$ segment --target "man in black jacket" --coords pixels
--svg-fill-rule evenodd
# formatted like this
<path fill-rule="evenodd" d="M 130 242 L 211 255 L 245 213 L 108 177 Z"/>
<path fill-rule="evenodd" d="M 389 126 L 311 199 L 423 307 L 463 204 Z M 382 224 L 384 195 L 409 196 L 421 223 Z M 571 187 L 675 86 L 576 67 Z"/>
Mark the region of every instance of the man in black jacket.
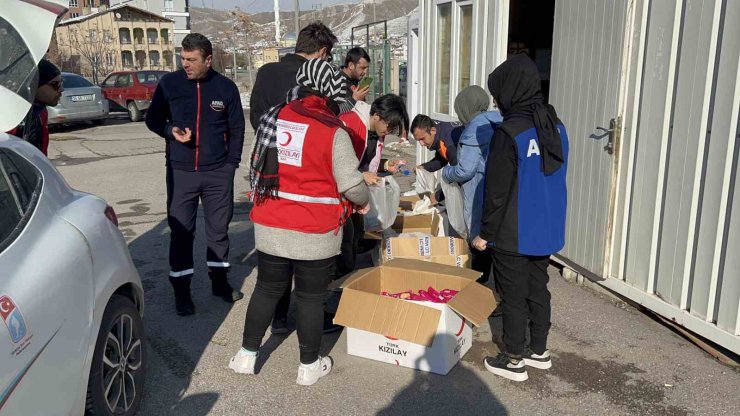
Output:
<path fill-rule="evenodd" d="M 167 202 L 168 222 L 171 232 L 169 260 L 170 266 L 170 281 L 174 289 L 177 314 L 182 316 L 195 314 L 195 308 L 189 291 L 193 272 L 193 246 L 198 205 L 200 199 L 204 210 L 207 244 L 207 263 L 212 284 L 212 294 L 232 303 L 244 297 L 242 293 L 232 288 L 227 281 L 229 248 L 228 227 L 233 214 L 233 183 L 235 171 L 240 163 L 245 129 L 245 122 L 239 92 L 234 82 L 211 69 L 212 46 L 209 40 L 201 34 L 194 33 L 186 36 L 182 43 L 181 57 L 183 69 L 163 76 L 158 85 L 147 113 L 146 124 L 151 131 L 166 139 L 167 189 Z"/>
<path fill-rule="evenodd" d="M 294 53 L 285 55 L 279 62 L 269 63 L 261 67 L 257 74 L 250 98 L 250 122 L 255 132 L 258 128 L 260 118 L 273 106 L 285 102 L 287 93 L 296 85 L 296 74 L 303 63 L 310 59 L 324 59 L 331 62 L 331 51 L 334 45 L 338 40 L 331 30 L 322 23 L 318 21 L 310 24 L 301 30 L 298 36 Z"/>

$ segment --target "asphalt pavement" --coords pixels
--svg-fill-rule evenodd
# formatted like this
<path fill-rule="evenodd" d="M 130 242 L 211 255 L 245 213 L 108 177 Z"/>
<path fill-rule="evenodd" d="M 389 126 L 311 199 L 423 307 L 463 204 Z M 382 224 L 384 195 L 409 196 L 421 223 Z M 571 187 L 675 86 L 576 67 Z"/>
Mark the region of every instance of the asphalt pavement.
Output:
<path fill-rule="evenodd" d="M 556 268 L 550 269 L 553 310 L 553 324 L 549 345 L 554 356 L 552 370 L 529 370 L 530 380 L 522 383 L 509 382 L 484 371 L 483 357 L 497 353 L 502 322 L 492 319 L 489 324 L 474 330 L 474 342 L 470 351 L 447 376 L 429 374 L 347 355 L 344 332 L 323 337 L 322 351 L 334 357 L 334 372 L 310 388 L 295 385 L 298 362 L 298 342 L 295 332 L 283 337 L 266 336 L 259 363 L 261 370 L 257 376 L 237 375 L 227 368 L 228 359 L 239 349 L 247 304 L 254 287 L 257 269 L 252 227 L 248 217 L 246 165 L 238 169 L 235 182 L 235 216 L 230 228 L 232 272 L 229 279 L 247 295 L 244 300 L 232 305 L 212 296 L 206 270 L 202 212 L 198 215 L 193 292 L 198 314 L 190 317 L 176 317 L 168 275 L 169 230 L 166 223 L 164 141 L 148 131 L 143 123 L 130 123 L 120 118 L 99 127 L 77 126 L 54 129 L 48 154 L 73 188 L 103 196 L 115 210 L 144 285 L 146 297 L 145 322 L 148 339 L 149 367 L 140 415 L 276 415 L 690 415 L 740 415 L 740 372 L 722 364 L 653 318 L 617 299 L 564 280 Z M 413 147 L 391 146 L 397 155 L 413 159 Z M 244 147 L 244 159 L 249 159 L 252 135 Z M 413 178 L 399 178 L 407 188 Z"/>

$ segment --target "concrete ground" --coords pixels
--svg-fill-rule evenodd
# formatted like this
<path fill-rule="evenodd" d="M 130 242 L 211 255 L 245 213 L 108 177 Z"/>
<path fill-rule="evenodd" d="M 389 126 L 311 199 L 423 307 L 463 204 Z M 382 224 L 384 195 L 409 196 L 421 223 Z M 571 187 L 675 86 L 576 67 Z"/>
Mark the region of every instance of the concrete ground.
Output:
<path fill-rule="evenodd" d="M 523 383 L 508 382 L 485 371 L 482 358 L 498 351 L 491 338 L 500 338 L 500 319 L 475 330 L 473 347 L 448 376 L 431 375 L 347 355 L 344 333 L 324 337 L 322 349 L 336 360 L 333 373 L 310 388 L 295 385 L 298 360 L 298 344 L 295 332 L 286 337 L 267 336 L 261 354 L 261 370 L 258 376 L 237 375 L 226 368 L 229 358 L 239 349 L 246 308 L 256 277 L 256 259 L 248 206 L 245 200 L 247 167 L 243 164 L 236 174 L 236 212 L 231 228 L 232 281 L 248 296 L 233 306 L 211 296 L 206 271 L 202 213 L 199 217 L 194 288 L 197 315 L 184 318 L 175 316 L 171 289 L 167 280 L 169 232 L 165 218 L 164 141 L 148 132 L 144 124 L 114 120 L 101 127 L 64 127 L 53 132 L 49 155 L 74 188 L 104 197 L 118 214 L 119 221 L 144 284 L 146 295 L 145 325 L 149 340 L 149 368 L 140 415 L 235 415 L 239 414 L 334 415 L 414 415 L 418 414 L 495 415 L 740 415 L 740 372 L 719 363 L 668 328 L 622 302 L 564 280 L 555 268 L 550 269 L 553 306 L 553 326 L 549 345 L 554 355 L 551 371 L 529 370 L 530 379 Z M 244 149 L 245 160 L 251 151 L 251 142 Z M 408 156 L 413 146 L 399 152 Z M 401 179 L 406 187 L 413 178 Z"/>

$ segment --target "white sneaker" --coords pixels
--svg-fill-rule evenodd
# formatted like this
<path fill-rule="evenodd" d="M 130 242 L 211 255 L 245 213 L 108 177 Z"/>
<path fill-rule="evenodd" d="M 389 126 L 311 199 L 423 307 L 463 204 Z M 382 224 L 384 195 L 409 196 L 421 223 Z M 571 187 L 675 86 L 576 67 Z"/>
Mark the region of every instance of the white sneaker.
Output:
<path fill-rule="evenodd" d="M 258 355 L 250 355 L 244 354 L 241 350 L 233 357 L 232 357 L 228 365 L 228 367 L 237 373 L 242 374 L 255 374 L 255 366 Z"/>
<path fill-rule="evenodd" d="M 552 368 L 552 362 L 550 352 L 551 351 L 547 350 L 541 355 L 535 353 L 529 348 L 523 357 L 525 365 L 544 370 Z"/>
<path fill-rule="evenodd" d="M 309 386 L 314 384 L 322 377 L 328 375 L 331 371 L 333 364 L 331 357 L 320 357 L 317 361 L 312 364 L 307 365 L 301 364 L 298 370 L 298 376 L 296 380 L 297 385 Z"/>

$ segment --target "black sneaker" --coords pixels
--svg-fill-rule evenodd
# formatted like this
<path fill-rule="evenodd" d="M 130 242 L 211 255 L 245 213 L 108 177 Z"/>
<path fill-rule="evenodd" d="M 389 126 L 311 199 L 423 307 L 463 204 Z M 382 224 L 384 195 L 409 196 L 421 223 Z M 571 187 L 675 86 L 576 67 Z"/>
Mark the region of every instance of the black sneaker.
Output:
<path fill-rule="evenodd" d="M 535 354 L 532 350 L 528 348 L 527 352 L 524 354 L 523 359 L 525 365 L 528 366 L 543 370 L 550 369 L 552 366 L 551 356 L 549 350 L 547 350 L 542 354 Z"/>
<path fill-rule="evenodd" d="M 343 327 L 339 325 L 333 323 L 334 314 L 333 314 L 326 312 L 324 314 L 324 320 L 323 333 L 326 334 L 333 333 L 338 331 L 342 329 Z"/>
<path fill-rule="evenodd" d="M 289 333 L 290 331 L 287 325 L 287 319 L 274 318 L 272 322 L 270 330 L 271 334 L 276 335 L 284 335 Z"/>
<path fill-rule="evenodd" d="M 525 367 L 524 360 L 511 358 L 508 354 L 501 352 L 497 357 L 486 357 L 484 360 L 484 364 L 487 370 L 492 373 L 501 376 L 510 380 L 520 382 L 528 379 L 528 375 Z"/>
<path fill-rule="evenodd" d="M 195 306 L 192 299 L 190 291 L 191 278 L 186 277 L 172 278 L 171 276 L 170 281 L 173 287 L 175 295 L 175 303 L 177 316 L 187 316 L 195 314 Z"/>

